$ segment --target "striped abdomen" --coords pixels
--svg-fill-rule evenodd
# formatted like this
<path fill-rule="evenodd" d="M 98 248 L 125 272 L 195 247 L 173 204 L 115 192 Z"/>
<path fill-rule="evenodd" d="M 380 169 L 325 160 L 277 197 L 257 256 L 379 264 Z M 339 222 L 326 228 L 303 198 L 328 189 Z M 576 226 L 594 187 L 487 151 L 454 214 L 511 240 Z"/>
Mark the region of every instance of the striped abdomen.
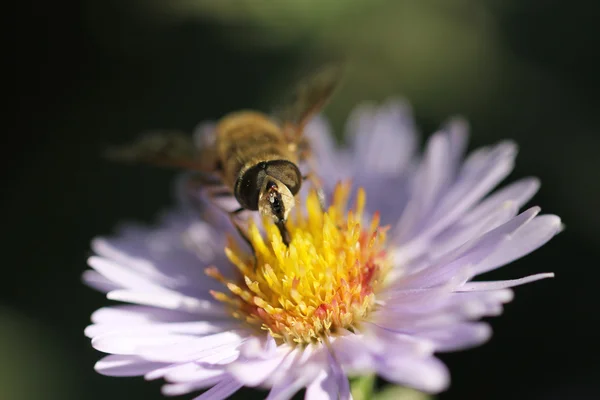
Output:
<path fill-rule="evenodd" d="M 264 114 L 250 111 L 243 111 L 234 113 L 224 117 L 217 126 L 216 148 L 223 173 L 223 181 L 232 191 L 237 180 L 245 171 L 261 162 L 276 160 L 287 160 L 293 163 L 297 163 L 297 158 L 295 154 L 289 151 L 287 143 L 279 126 L 272 121 Z"/>

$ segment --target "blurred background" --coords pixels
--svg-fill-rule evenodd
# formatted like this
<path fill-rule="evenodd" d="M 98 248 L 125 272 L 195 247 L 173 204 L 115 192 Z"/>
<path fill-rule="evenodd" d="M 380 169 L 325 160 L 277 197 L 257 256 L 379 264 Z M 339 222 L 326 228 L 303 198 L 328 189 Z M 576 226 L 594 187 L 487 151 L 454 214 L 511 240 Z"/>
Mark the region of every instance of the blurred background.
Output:
<path fill-rule="evenodd" d="M 321 60 L 343 58 L 349 61 L 345 83 L 326 112 L 339 134 L 352 107 L 365 100 L 381 101 L 391 96 L 402 96 L 412 103 L 420 130 L 425 138 L 449 116 L 460 114 L 468 118 L 472 126 L 471 148 L 512 137 L 521 147 L 513 179 L 531 174 L 541 178 L 543 185 L 533 202 L 562 217 L 567 230 L 539 251 L 493 274 L 492 278 L 514 278 L 537 272 L 556 271 L 556 279 L 518 288 L 515 300 L 507 306 L 505 315 L 491 320 L 495 333 L 490 343 L 474 350 L 442 355 L 453 373 L 452 388 L 438 399 L 600 399 L 598 283 L 600 272 L 600 162 L 600 127 L 598 120 L 600 77 L 600 1 L 479 0 L 265 1 L 237 0 L 81 0 L 64 2 L 20 2 L 12 24 L 13 53 L 4 54 L 16 92 L 5 97 L 16 103 L 14 126 L 4 132 L 2 219 L 3 289 L 0 293 L 0 400 L 43 399 L 160 399 L 159 382 L 146 383 L 140 378 L 110 378 L 97 375 L 92 367 L 100 356 L 82 334 L 92 312 L 109 301 L 80 282 L 92 236 L 107 234 L 122 220 L 152 222 L 158 212 L 172 204 L 171 185 L 174 172 L 109 164 L 98 156 L 105 145 L 124 142 L 151 128 L 175 128 L 189 131 L 201 120 L 218 118 L 230 110 L 246 107 L 268 110 L 294 78 Z M 248 390 L 235 398 L 265 397 Z"/>

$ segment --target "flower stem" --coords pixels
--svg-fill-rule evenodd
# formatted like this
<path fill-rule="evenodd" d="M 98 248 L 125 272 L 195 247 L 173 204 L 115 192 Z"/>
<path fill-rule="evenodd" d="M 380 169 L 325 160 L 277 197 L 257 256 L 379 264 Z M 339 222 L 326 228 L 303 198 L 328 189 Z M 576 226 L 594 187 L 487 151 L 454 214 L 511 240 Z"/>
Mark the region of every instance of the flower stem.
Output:
<path fill-rule="evenodd" d="M 354 400 L 369 400 L 372 398 L 376 374 L 370 374 L 364 376 L 358 377 L 352 380 L 351 385 L 351 392 Z"/>

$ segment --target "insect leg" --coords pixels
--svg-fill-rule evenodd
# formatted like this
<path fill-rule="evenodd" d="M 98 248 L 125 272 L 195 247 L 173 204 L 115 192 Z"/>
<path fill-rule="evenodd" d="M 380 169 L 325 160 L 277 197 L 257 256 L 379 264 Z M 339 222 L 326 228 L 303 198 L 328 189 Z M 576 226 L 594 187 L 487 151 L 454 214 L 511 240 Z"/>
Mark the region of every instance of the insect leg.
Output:
<path fill-rule="evenodd" d="M 238 219 L 239 214 L 246 210 L 243 208 L 239 208 L 235 210 L 228 213 L 230 220 L 232 224 L 235 228 L 238 233 L 242 238 L 250 247 L 254 251 L 254 250 L 247 231 L 240 223 Z"/>
<path fill-rule="evenodd" d="M 231 205 L 228 209 L 223 203 L 234 198 L 232 193 L 229 188 L 225 187 L 215 187 L 206 189 L 206 193 L 211 201 L 211 203 L 221 211 L 228 214 L 231 213 Z"/>
<path fill-rule="evenodd" d="M 198 213 L 203 214 L 207 213 L 206 206 L 199 197 L 201 191 L 207 194 L 208 199 L 219 208 L 222 209 L 214 200 L 214 198 L 219 197 L 226 193 L 231 197 L 231 194 L 227 187 L 224 185 L 219 177 L 202 173 L 194 173 L 185 178 L 183 189 L 185 198 Z"/>
<path fill-rule="evenodd" d="M 232 224 L 238 233 L 241 237 L 248 245 L 252 252 L 254 267 L 255 270 L 258 264 L 257 261 L 256 253 L 248 234 L 247 230 L 241 225 L 237 218 L 240 213 L 247 211 L 243 208 L 239 208 L 235 210 L 230 212 L 229 213 L 229 217 Z"/>
<path fill-rule="evenodd" d="M 206 188 L 206 193 L 212 204 L 218 208 L 222 212 L 228 215 L 230 221 L 233 226 L 242 239 L 248 244 L 254 256 L 255 266 L 256 264 L 256 259 L 255 252 L 246 229 L 239 220 L 239 215 L 246 210 L 240 207 L 232 211 L 219 203 L 219 200 L 224 199 L 232 199 L 233 195 L 228 187 L 221 186 L 212 187 Z"/>
<path fill-rule="evenodd" d="M 302 177 L 303 181 L 308 181 L 312 184 L 315 189 L 322 212 L 326 210 L 326 198 L 320 179 L 313 173 L 309 173 Z"/>
<path fill-rule="evenodd" d="M 231 223 L 240 236 L 248 245 L 252 251 L 254 258 L 254 265 L 257 266 L 255 252 L 251 242 L 246 228 L 240 223 L 239 218 L 240 214 L 246 210 L 240 207 L 232 211 L 223 205 L 221 200 L 229 200 L 234 198 L 234 196 L 230 189 L 222 183 L 220 179 L 203 175 L 196 175 L 194 181 L 190 180 L 189 186 L 190 190 L 196 190 L 200 189 L 204 191 L 211 203 L 222 212 L 228 215 Z"/>
<path fill-rule="evenodd" d="M 300 160 L 304 162 L 308 165 L 310 172 L 302 177 L 303 180 L 310 181 L 317 193 L 320 205 L 322 210 L 325 210 L 326 198 L 325 194 L 321 180 L 316 173 L 317 169 L 316 162 L 310 149 L 310 147 L 307 138 L 302 138 L 301 142 L 300 142 L 298 147 L 299 151 L 299 156 Z"/>

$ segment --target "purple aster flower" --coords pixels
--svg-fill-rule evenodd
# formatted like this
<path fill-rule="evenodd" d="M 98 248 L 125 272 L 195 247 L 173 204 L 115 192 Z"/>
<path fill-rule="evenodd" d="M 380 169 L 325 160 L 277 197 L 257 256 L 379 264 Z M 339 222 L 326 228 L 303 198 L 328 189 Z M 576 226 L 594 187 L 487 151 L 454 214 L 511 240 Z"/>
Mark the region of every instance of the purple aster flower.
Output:
<path fill-rule="evenodd" d="M 286 248 L 272 223 L 252 222 L 249 235 L 257 258 L 237 240 L 228 224 L 221 224 L 220 214 L 199 215 L 183 205 L 163 216 L 156 227 L 125 226 L 115 237 L 95 239 L 84 282 L 106 293 L 109 299 L 127 303 L 98 309 L 85 332 L 96 349 L 108 354 L 94 367 L 102 374 L 112 376 L 143 376 L 147 379 L 165 378 L 164 395 L 176 395 L 208 389 L 195 399 L 224 399 L 245 385 L 270 389 L 269 399 L 287 399 L 304 387 L 307 399 L 351 399 L 348 377 L 376 373 L 388 381 L 436 394 L 449 386 L 449 373 L 434 353 L 468 348 L 485 342 L 491 335 L 490 327 L 478 319 L 501 314 L 503 304 L 513 299 L 511 287 L 553 276 L 550 272 L 506 281 L 473 281 L 474 277 L 507 264 L 539 248 L 562 229 L 558 216 L 540 215 L 538 206 L 518 212 L 540 187 L 536 178 L 525 178 L 489 194 L 512 170 L 517 148 L 511 141 L 476 150 L 464 158 L 468 129 L 463 121 L 453 121 L 428 139 L 423 156 L 417 153 L 417 139 L 407 106 L 393 102 L 378 108 L 359 108 L 350 119 L 345 148 L 336 148 L 325 122 L 316 118 L 306 130 L 313 143 L 320 173 L 330 198 L 328 211 L 321 211 L 315 193 L 304 193 L 296 212 L 287 223 L 293 241 Z"/>

